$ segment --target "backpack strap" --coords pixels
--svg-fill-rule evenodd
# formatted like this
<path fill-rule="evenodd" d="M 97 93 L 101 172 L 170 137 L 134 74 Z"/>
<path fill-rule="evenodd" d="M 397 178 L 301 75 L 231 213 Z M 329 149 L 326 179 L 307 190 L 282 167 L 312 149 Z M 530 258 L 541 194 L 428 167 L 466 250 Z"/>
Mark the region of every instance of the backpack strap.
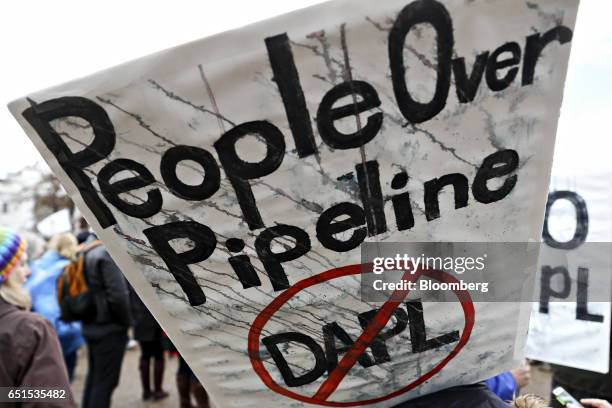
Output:
<path fill-rule="evenodd" d="M 100 240 L 95 240 L 91 242 L 83 243 L 78 246 L 78 250 L 77 253 L 83 253 L 83 254 L 96 247 L 102 245 L 102 241 Z"/>
<path fill-rule="evenodd" d="M 87 272 L 85 266 L 85 260 L 87 252 L 103 244 L 101 240 L 95 240 L 90 242 L 81 244 L 78 249 L 77 256 L 82 263 L 83 275 L 87 284 L 89 284 L 88 279 Z"/>

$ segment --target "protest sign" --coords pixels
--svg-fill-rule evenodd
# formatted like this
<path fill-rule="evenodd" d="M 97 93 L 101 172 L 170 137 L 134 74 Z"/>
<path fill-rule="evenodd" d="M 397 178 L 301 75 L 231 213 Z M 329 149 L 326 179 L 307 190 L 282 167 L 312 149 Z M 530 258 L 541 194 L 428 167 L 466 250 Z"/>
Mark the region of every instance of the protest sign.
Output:
<path fill-rule="evenodd" d="M 100 236 L 128 278 L 220 406 L 300 406 L 307 403 L 328 406 L 388 406 L 453 385 L 476 382 L 515 365 L 529 316 L 518 303 L 478 304 L 461 291 L 454 293 L 460 302 L 439 303 L 364 302 L 359 295 L 360 247 L 361 242 L 427 242 L 431 241 L 524 242 L 540 238 L 555 135 L 577 7 L 577 0 L 527 2 L 503 1 L 350 1 L 330 2 L 152 55 L 10 103 L 9 107 Z M 448 280 L 448 276 L 431 271 L 433 279 Z"/>
<path fill-rule="evenodd" d="M 38 223 L 36 227 L 39 232 L 48 238 L 60 233 L 67 232 L 71 231 L 70 211 L 67 209 L 63 209 L 46 217 Z"/>
<path fill-rule="evenodd" d="M 537 289 L 539 301 L 533 308 L 526 350 L 526 355 L 530 358 L 565 366 L 603 373 L 609 372 L 610 333 L 612 252 L 609 244 L 612 240 L 612 180 L 609 174 L 577 174 L 579 175 L 553 177 L 547 208 L 544 232 L 544 245 L 541 252 L 539 270 L 542 275 Z M 554 251 L 564 251 L 569 258 L 566 266 L 550 260 Z M 570 295 L 581 291 L 582 297 L 572 299 Z"/>

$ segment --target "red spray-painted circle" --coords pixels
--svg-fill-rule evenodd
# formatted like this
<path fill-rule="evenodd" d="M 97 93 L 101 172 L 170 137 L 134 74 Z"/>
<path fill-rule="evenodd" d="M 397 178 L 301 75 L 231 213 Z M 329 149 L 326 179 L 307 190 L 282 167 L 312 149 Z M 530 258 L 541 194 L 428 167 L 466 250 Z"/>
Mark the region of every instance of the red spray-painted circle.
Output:
<path fill-rule="evenodd" d="M 265 309 L 261 311 L 254 321 L 248 336 L 248 352 L 253 369 L 268 388 L 286 397 L 312 404 L 336 407 L 347 407 L 367 405 L 380 402 L 394 398 L 415 388 L 431 378 L 442 370 L 452 359 L 456 357 L 469 340 L 475 321 L 475 311 L 473 303 L 468 291 L 460 290 L 453 290 L 461 304 L 463 310 L 465 322 L 459 342 L 449 354 L 428 372 L 401 388 L 391 393 L 378 397 L 366 400 L 345 402 L 331 401 L 314 396 L 301 395 L 282 386 L 275 382 L 265 367 L 260 355 L 260 339 L 263 328 L 275 313 L 294 296 L 301 291 L 312 286 L 334 279 L 362 273 L 362 264 L 356 264 L 333 269 L 300 281 L 275 298 Z M 451 275 L 439 270 L 422 270 L 418 273 L 441 282 L 450 283 L 459 282 Z"/>

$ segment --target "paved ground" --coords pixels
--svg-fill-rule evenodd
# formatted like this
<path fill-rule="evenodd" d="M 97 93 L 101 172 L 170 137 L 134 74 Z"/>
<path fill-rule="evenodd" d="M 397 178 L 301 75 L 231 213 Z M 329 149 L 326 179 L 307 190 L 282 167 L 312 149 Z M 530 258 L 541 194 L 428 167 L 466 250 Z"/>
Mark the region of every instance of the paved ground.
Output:
<path fill-rule="evenodd" d="M 138 367 L 138 363 L 140 352 L 137 347 L 126 352 L 122 368 L 120 383 L 113 396 L 112 408 L 138 408 L 142 407 L 159 408 L 179 407 L 175 378 L 178 362 L 176 358 L 167 358 L 164 382 L 164 388 L 171 394 L 167 399 L 157 402 L 145 402 L 141 400 L 141 388 Z M 522 391 L 542 396 L 547 399 L 550 394 L 551 373 L 544 367 L 532 367 L 532 373 L 531 384 Z M 77 401 L 81 400 L 87 368 L 86 351 L 84 346 L 80 351 L 73 389 L 74 394 Z"/>
<path fill-rule="evenodd" d="M 133 407 L 138 408 L 142 407 L 159 408 L 179 407 L 175 378 L 178 362 L 176 358 L 166 358 L 166 365 L 163 388 L 171 394 L 166 400 L 155 402 L 146 402 L 141 400 L 142 392 L 138 364 L 140 351 L 137 347 L 126 351 L 125 357 L 123 362 L 120 383 L 113 396 L 112 403 L 113 408 L 129 408 Z M 86 349 L 84 346 L 79 352 L 79 358 L 74 380 L 73 385 L 73 391 L 76 400 L 80 403 L 82 396 L 87 369 Z"/>

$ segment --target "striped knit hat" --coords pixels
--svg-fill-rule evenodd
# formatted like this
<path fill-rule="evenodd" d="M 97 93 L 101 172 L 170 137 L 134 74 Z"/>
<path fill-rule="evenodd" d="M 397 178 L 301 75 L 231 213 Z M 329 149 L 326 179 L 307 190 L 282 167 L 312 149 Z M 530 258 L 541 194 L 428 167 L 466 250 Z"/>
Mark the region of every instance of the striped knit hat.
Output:
<path fill-rule="evenodd" d="M 26 250 L 26 243 L 20 236 L 10 229 L 0 226 L 0 285 L 6 281 L 10 273 L 18 264 Z"/>

